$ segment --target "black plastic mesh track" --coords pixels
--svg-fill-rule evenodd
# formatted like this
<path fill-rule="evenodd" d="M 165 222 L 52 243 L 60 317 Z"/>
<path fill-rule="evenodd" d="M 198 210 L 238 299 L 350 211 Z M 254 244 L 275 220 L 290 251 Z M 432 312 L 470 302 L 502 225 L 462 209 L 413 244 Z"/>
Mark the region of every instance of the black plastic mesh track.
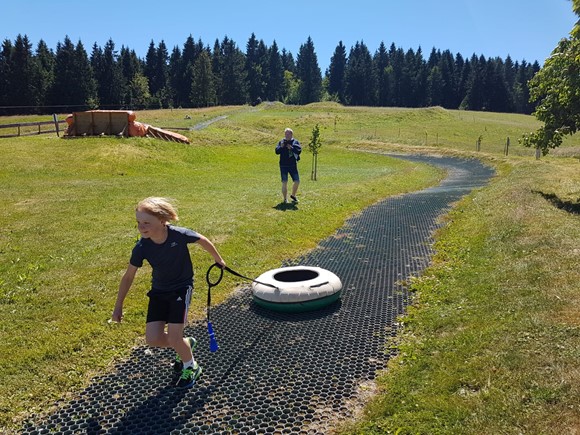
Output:
<path fill-rule="evenodd" d="M 475 187 L 484 185 L 493 172 L 475 160 L 418 156 L 400 156 L 405 159 L 435 164 L 449 170 L 449 177 L 440 186 L 378 202 L 350 220 L 336 234 L 320 243 L 317 249 L 291 264 L 318 266 L 336 273 L 343 282 L 342 300 L 323 309 L 307 313 L 280 313 L 265 310 L 252 302 L 249 286 L 212 310 L 212 320 L 220 348 L 217 353 L 210 353 L 206 324 L 202 322 L 187 327 L 187 334 L 197 337 L 199 342 L 196 359 L 205 369 L 196 386 L 189 390 L 177 390 L 171 368 L 173 353 L 166 349 L 135 348 L 128 360 L 118 365 L 113 373 L 97 378 L 74 400 L 61 405 L 56 413 L 39 422 L 29 422 L 22 431 L 29 434 L 60 433 L 158 434 L 177 433 L 231 434 L 274 433 L 312 434 L 327 433 L 335 421 L 352 416 L 350 401 L 357 395 L 357 387 L 374 378 L 377 371 L 385 367 L 390 355 L 385 346 L 388 337 L 396 335 L 396 319 L 404 310 L 409 298 L 404 282 L 427 266 L 431 253 L 431 236 L 437 225 L 437 219 L 455 201 Z M 204 290 L 198 276 L 198 291 Z"/>

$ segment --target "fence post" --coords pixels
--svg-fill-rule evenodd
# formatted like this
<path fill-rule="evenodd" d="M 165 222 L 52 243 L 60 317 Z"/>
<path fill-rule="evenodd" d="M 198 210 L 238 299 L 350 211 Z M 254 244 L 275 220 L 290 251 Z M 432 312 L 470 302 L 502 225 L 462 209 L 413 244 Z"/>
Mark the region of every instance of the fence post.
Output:
<path fill-rule="evenodd" d="M 57 114 L 53 114 L 53 119 L 55 126 L 55 130 L 58 138 L 59 136 L 60 138 L 59 131 L 59 124 Z"/>
<path fill-rule="evenodd" d="M 478 151 L 479 152 L 481 148 L 482 135 L 480 135 L 477 140 L 476 143 L 476 151 Z"/>
<path fill-rule="evenodd" d="M 511 138 L 507 137 L 506 144 L 504 150 L 505 157 L 506 155 L 507 157 L 509 153 L 510 139 Z"/>

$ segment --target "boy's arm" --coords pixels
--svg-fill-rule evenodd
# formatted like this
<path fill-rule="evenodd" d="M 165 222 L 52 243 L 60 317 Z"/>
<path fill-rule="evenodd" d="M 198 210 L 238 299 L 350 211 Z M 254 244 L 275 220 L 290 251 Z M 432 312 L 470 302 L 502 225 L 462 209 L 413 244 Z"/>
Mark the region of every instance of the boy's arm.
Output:
<path fill-rule="evenodd" d="M 213 257 L 214 261 L 222 266 L 225 266 L 225 262 L 211 241 L 204 236 L 200 234 L 200 239 L 196 242 L 206 251 Z"/>
<path fill-rule="evenodd" d="M 117 322 L 121 322 L 123 315 L 123 304 L 126 296 L 130 289 L 135 277 L 138 267 L 129 264 L 121 280 L 119 287 L 117 298 L 112 316 L 112 321 Z"/>

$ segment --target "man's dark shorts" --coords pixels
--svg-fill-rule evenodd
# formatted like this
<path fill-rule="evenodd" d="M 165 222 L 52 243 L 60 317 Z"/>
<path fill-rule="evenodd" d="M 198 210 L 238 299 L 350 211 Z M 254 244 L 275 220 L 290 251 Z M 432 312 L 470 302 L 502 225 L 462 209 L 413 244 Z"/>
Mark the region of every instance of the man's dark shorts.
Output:
<path fill-rule="evenodd" d="M 288 181 L 288 175 L 290 174 L 291 177 L 294 182 L 296 182 L 300 181 L 299 174 L 296 166 L 280 166 L 281 179 L 283 183 Z"/>
<path fill-rule="evenodd" d="M 169 323 L 185 324 L 187 320 L 187 314 L 193 291 L 192 286 L 186 286 L 182 290 L 163 294 L 149 292 L 149 302 L 146 323 L 152 322 L 161 321 Z"/>

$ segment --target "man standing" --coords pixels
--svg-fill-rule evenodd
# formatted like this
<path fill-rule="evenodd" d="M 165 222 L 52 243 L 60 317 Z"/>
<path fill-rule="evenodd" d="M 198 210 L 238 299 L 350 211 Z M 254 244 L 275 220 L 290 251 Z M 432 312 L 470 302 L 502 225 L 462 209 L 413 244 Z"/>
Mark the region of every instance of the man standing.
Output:
<path fill-rule="evenodd" d="M 288 175 L 290 174 L 293 182 L 292 191 L 290 197 L 293 203 L 299 202 L 296 196 L 300 181 L 296 162 L 300 160 L 300 154 L 302 150 L 300 143 L 293 137 L 293 130 L 289 128 L 286 128 L 284 133 L 285 135 L 284 139 L 280 140 L 277 145 L 275 151 L 280 157 L 279 161 L 282 186 L 282 192 L 284 203 L 288 203 L 287 194 Z"/>

